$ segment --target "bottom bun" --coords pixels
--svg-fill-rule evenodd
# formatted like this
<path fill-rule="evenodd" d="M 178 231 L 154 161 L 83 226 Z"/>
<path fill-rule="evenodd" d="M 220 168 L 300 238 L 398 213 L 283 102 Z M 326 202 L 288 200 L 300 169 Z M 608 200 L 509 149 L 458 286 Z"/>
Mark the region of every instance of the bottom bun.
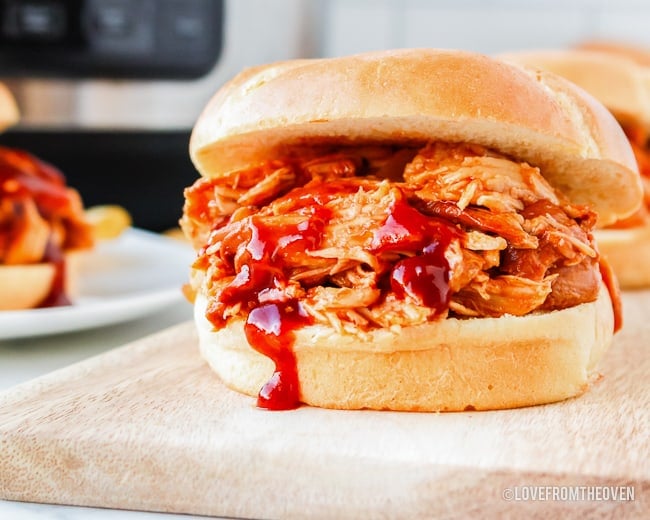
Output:
<path fill-rule="evenodd" d="M 613 311 L 608 293 L 603 289 L 597 301 L 562 310 L 519 317 L 449 319 L 395 330 L 379 329 L 359 335 L 338 333 L 326 325 L 311 325 L 295 331 L 294 349 L 300 386 L 300 401 L 308 405 L 340 409 L 379 409 L 413 411 L 456 411 L 512 408 L 558 401 L 583 393 L 595 375 L 596 365 L 611 342 L 613 334 Z M 243 329 L 243 319 L 232 322 L 216 332 L 205 317 L 206 298 L 198 294 L 195 304 L 195 316 L 202 355 L 228 387 L 254 397 L 274 371 L 273 361 L 249 347 Z"/>
<path fill-rule="evenodd" d="M 54 264 L 48 263 L 32 264 L 0 265 L 0 310 L 23 310 L 37 307 L 49 294 L 54 280 L 56 270 Z M 65 291 L 67 296 L 73 296 L 74 292 L 77 267 L 80 253 L 66 253 L 65 262 Z"/>
<path fill-rule="evenodd" d="M 643 226 L 624 229 L 609 229 L 599 230 L 594 233 L 601 254 L 605 256 L 615 273 L 622 289 L 635 289 L 645 287 L 650 287 L 650 223 Z"/>

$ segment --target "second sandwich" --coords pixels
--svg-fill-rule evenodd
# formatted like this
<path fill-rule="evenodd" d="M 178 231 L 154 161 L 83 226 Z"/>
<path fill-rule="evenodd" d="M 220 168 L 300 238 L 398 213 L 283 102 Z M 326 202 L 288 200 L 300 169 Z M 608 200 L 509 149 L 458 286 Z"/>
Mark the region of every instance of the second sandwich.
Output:
<path fill-rule="evenodd" d="M 627 289 L 650 287 L 650 66 L 650 53 L 643 54 L 642 50 L 624 46 L 610 47 L 603 44 L 593 50 L 585 49 L 518 52 L 503 57 L 507 60 L 544 69 L 568 79 L 595 97 L 613 113 L 625 132 L 634 151 L 644 187 L 644 202 L 635 214 L 595 233 L 600 252 L 607 257 L 617 275 L 622 288 Z"/>

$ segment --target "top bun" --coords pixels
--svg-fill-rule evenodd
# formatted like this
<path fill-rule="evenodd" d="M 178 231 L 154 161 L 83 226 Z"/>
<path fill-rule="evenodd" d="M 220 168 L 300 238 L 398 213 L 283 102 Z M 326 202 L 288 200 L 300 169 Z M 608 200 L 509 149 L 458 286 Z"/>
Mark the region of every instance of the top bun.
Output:
<path fill-rule="evenodd" d="M 7 128 L 17 123 L 19 119 L 19 113 L 17 105 L 13 96 L 6 86 L 0 82 L 0 131 L 3 131 Z"/>
<path fill-rule="evenodd" d="M 642 66 L 650 67 L 650 50 L 635 45 L 619 42 L 600 40 L 586 41 L 576 45 L 576 49 L 614 54 L 631 60 Z"/>
<path fill-rule="evenodd" d="M 504 55 L 500 57 L 509 62 L 542 68 L 565 78 L 584 89 L 597 99 L 621 120 L 633 120 L 650 129 L 650 67 L 641 64 L 631 56 L 620 51 L 615 51 L 613 47 L 601 47 L 597 50 L 552 50 L 519 52 Z"/>
<path fill-rule="evenodd" d="M 599 225 L 607 225 L 634 212 L 640 206 L 642 191 L 637 166 L 627 139 L 614 119 L 603 106 L 574 85 L 550 73 L 528 70 L 481 55 L 462 51 L 431 49 L 412 49 L 375 52 L 340 58 L 287 61 L 245 70 L 224 86 L 209 102 L 195 125 L 190 144 L 190 155 L 197 169 L 204 176 L 217 177 L 275 158 L 286 156 L 297 147 L 314 145 L 388 143 L 416 146 L 429 141 L 468 142 L 480 144 L 539 167 L 549 182 L 575 202 L 591 205 L 599 214 Z"/>

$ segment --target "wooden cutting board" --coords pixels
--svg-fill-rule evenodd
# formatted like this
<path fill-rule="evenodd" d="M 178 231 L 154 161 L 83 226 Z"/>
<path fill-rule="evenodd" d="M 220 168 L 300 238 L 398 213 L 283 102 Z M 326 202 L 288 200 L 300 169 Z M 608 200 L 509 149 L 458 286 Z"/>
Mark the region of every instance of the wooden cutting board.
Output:
<path fill-rule="evenodd" d="M 650 500 L 650 292 L 636 292 L 624 296 L 626 326 L 600 366 L 604 376 L 585 396 L 557 404 L 508 411 L 443 414 L 333 411 L 305 407 L 289 412 L 269 412 L 254 408 L 254 400 L 229 391 L 214 377 L 198 356 L 192 323 L 185 324 L 14 388 L 0 396 L 0 496 L 5 499 L 252 518 L 325 518 L 520 517 L 544 517 L 553 513 L 568 517 L 649 517 Z M 529 500 L 534 490 L 522 486 L 627 486 L 624 496 L 635 500 L 553 500 L 553 491 L 543 491 L 546 500 Z"/>

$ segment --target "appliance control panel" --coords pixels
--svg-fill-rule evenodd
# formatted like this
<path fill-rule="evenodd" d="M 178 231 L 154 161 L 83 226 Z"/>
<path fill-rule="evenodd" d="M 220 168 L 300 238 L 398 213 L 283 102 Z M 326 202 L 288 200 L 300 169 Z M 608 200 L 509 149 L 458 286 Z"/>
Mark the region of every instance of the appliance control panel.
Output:
<path fill-rule="evenodd" d="M 202 76 L 215 66 L 221 52 L 224 20 L 224 0 L 0 0 L 0 69 L 3 76 L 90 78 L 163 79 L 190 79 Z"/>

